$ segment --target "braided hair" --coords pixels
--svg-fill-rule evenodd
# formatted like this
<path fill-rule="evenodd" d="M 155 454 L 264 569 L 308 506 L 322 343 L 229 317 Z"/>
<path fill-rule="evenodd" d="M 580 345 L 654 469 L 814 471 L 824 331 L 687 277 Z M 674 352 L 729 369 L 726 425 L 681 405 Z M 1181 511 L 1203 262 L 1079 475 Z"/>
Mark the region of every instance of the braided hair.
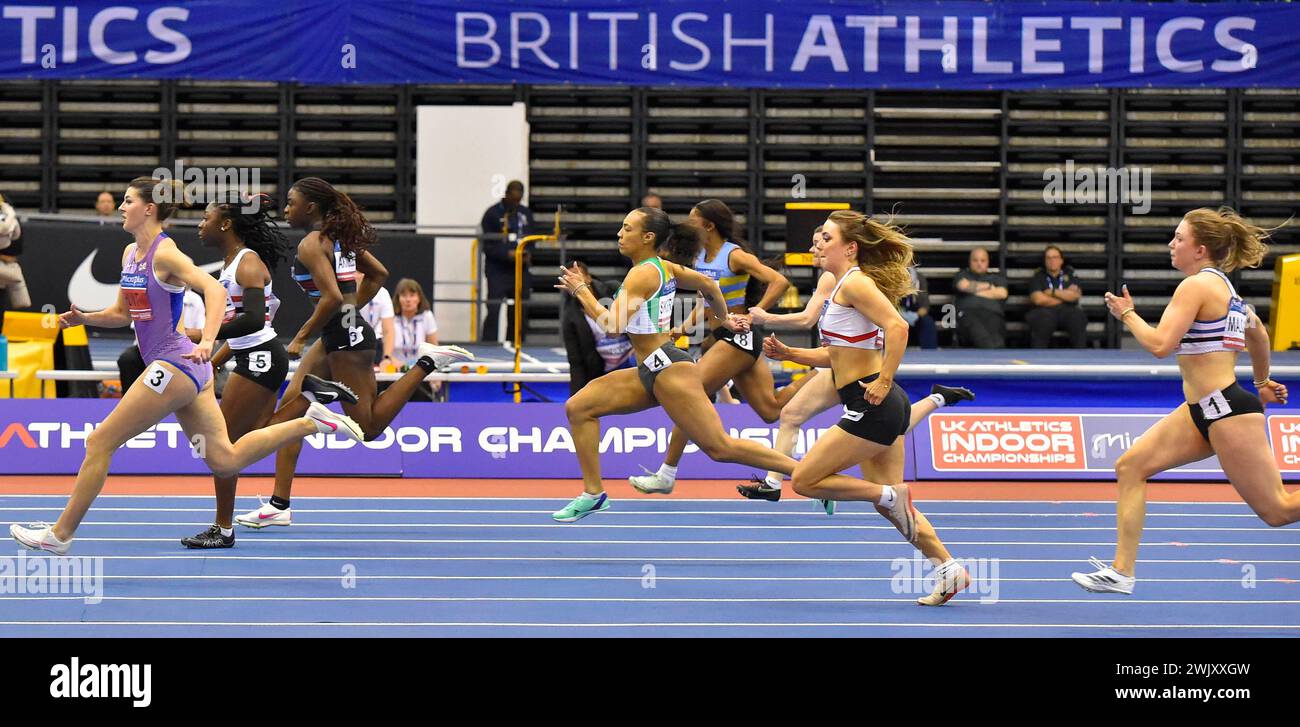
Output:
<path fill-rule="evenodd" d="M 366 218 L 358 205 L 345 193 L 338 190 L 324 180 L 316 177 L 309 177 L 298 181 L 293 186 L 306 200 L 316 204 L 322 215 L 322 234 L 339 243 L 345 254 L 354 258 L 378 242 L 377 232 Z"/>
<path fill-rule="evenodd" d="M 270 271 L 274 272 L 279 262 L 289 258 L 292 250 L 290 242 L 274 221 L 274 213 L 277 208 L 274 200 L 264 193 L 246 196 L 232 192 L 217 201 L 212 202 L 211 206 L 219 210 L 223 218 L 231 222 L 233 231 L 246 247 L 254 251 Z"/>

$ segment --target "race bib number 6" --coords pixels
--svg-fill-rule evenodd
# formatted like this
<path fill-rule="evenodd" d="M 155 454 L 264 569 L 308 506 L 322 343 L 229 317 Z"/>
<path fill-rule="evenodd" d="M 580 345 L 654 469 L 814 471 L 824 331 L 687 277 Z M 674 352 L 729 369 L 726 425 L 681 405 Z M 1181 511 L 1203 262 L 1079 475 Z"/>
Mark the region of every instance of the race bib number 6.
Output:
<path fill-rule="evenodd" d="M 146 370 L 142 377 L 142 379 L 148 388 L 161 395 L 173 377 L 173 373 L 162 366 L 158 362 L 154 362 Z"/>

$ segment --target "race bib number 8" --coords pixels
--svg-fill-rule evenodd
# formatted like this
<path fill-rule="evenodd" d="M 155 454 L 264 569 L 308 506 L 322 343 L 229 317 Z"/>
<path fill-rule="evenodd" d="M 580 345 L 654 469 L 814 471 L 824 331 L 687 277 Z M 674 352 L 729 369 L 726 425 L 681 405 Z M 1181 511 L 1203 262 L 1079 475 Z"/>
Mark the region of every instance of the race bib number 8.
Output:
<path fill-rule="evenodd" d="M 169 384 L 173 377 L 173 373 L 156 362 L 148 367 L 142 377 L 142 379 L 148 388 L 161 395 Z"/>
<path fill-rule="evenodd" d="M 1229 403 L 1220 391 L 1211 394 L 1198 402 L 1207 420 L 1216 420 L 1230 414 L 1232 411 Z"/>
<path fill-rule="evenodd" d="M 658 372 L 668 367 L 672 362 L 670 358 L 661 349 L 655 351 L 651 356 L 647 357 L 645 364 L 646 368 L 652 372 Z"/>
<path fill-rule="evenodd" d="M 735 334 L 733 339 L 737 346 L 747 350 L 752 350 L 753 336 L 752 331 L 741 334 Z"/>

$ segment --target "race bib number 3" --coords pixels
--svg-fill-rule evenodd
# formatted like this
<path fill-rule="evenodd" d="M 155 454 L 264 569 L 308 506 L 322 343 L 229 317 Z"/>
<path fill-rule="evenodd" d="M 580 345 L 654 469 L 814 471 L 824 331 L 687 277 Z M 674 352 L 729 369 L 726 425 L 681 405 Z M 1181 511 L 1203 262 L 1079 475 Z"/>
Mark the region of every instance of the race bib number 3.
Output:
<path fill-rule="evenodd" d="M 1211 394 L 1198 402 L 1204 415 L 1207 420 L 1216 420 L 1228 415 L 1232 412 L 1231 408 L 1229 403 L 1220 391 Z"/>
<path fill-rule="evenodd" d="M 672 362 L 670 358 L 660 349 L 655 352 L 645 360 L 645 367 L 652 372 L 658 372 L 668 367 Z"/>
<path fill-rule="evenodd" d="M 142 377 L 142 379 L 148 388 L 161 395 L 164 391 L 172 379 L 174 374 L 162 366 L 157 361 L 148 367 Z"/>
<path fill-rule="evenodd" d="M 362 343 L 364 339 L 363 328 L 359 327 L 348 328 L 349 336 L 349 346 L 356 346 Z"/>

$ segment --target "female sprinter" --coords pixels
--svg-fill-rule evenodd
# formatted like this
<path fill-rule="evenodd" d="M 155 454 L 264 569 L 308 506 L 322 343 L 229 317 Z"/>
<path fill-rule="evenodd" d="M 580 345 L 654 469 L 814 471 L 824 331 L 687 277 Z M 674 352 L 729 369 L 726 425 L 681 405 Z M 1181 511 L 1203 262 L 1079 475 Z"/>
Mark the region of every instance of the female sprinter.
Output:
<path fill-rule="evenodd" d="M 845 210 L 833 212 L 823 228 L 821 247 L 824 269 L 839 281 L 829 294 L 819 323 L 824 346 L 816 349 L 788 348 L 773 335 L 764 341 L 765 352 L 770 358 L 829 368 L 845 411 L 838 424 L 821 436 L 792 473 L 792 485 L 797 494 L 821 500 L 869 501 L 899 529 L 901 534 L 937 566 L 934 593 L 917 601 L 922 605 L 940 606 L 971 583 L 965 569 L 953 559 L 926 518 L 913 508 L 909 486 L 881 484 L 836 474 L 860 463 L 865 471 L 883 474 L 883 482 L 899 482 L 903 477 L 904 435 L 910 425 L 910 405 L 904 391 L 892 381 L 907 345 L 908 325 L 897 311 L 898 300 L 912 291 L 908 268 L 912 263 L 912 246 L 906 237 L 893 224 L 879 222 L 861 214 Z M 875 341 L 884 335 L 883 355 Z"/>
<path fill-rule="evenodd" d="M 694 259 L 692 268 L 717 282 L 722 289 L 729 311 L 742 314 L 747 313 L 746 290 L 752 279 L 767 286 L 758 306 L 767 308 L 776 304 L 789 286 L 787 279 L 777 271 L 763 264 L 738 234 L 733 213 L 724 202 L 708 199 L 696 205 L 690 213 L 689 224 L 695 225 L 704 235 L 703 248 Z M 776 421 L 783 407 L 804 384 L 800 381 L 775 393 L 772 373 L 762 355 L 761 334 L 756 331 L 735 332 L 717 323 L 715 317 L 712 331 L 713 345 L 706 341 L 705 352 L 698 362 L 698 372 L 709 397 L 733 380 L 752 409 L 767 423 Z M 680 427 L 674 427 L 665 460 L 657 472 L 628 478 L 633 487 L 644 493 L 669 494 L 674 488 L 679 463 L 688 442 Z M 682 329 L 691 327 L 704 306 L 698 306 Z"/>
<path fill-rule="evenodd" d="M 63 555 L 69 550 L 75 531 L 103 486 L 113 453 L 119 447 L 172 413 L 215 474 L 229 477 L 287 443 L 317 432 L 338 432 L 360 442 L 363 431 L 349 418 L 334 413 L 314 401 L 305 416 L 250 433 L 232 445 L 213 391 L 210 357 L 225 309 L 226 292 L 218 281 L 198 268 L 162 230 L 162 224 L 178 206 L 169 200 L 180 191 L 156 179 L 141 177 L 130 182 L 120 207 L 124 229 L 136 239 L 122 255 L 121 286 L 117 302 L 106 310 L 88 314 L 75 308 L 59 317 L 61 326 L 124 327 L 133 321 L 146 369 L 104 421 L 86 439 L 86 455 L 65 510 L 53 526 L 41 524 L 31 527 L 11 526 L 11 535 L 22 545 Z M 177 330 L 186 285 L 204 293 L 206 320 L 201 341 L 195 344 Z"/>
<path fill-rule="evenodd" d="M 1116 463 L 1118 539 L 1115 558 L 1109 566 L 1093 557 L 1094 573 L 1073 573 L 1073 580 L 1087 591 L 1132 594 L 1135 582 L 1135 564 L 1144 521 L 1146 481 L 1158 473 L 1217 454 L 1224 474 L 1255 513 L 1270 526 L 1283 526 L 1300 520 L 1300 492 L 1286 492 L 1265 429 L 1264 405 L 1287 403 L 1287 387 L 1270 379 L 1269 336 L 1252 309 L 1238 295 L 1225 274 L 1237 269 L 1258 266 L 1265 256 L 1268 232 L 1246 221 L 1227 207 L 1192 209 L 1179 224 L 1170 243 L 1172 266 L 1185 275 L 1156 326 L 1149 325 L 1136 312 L 1126 288 L 1123 296 L 1105 295 L 1110 312 L 1123 323 L 1145 349 L 1162 358 L 1175 353 L 1182 377 L 1185 402 L 1144 433 Z M 1250 352 L 1257 396 L 1252 396 L 1236 383 L 1235 362 L 1242 348 Z"/>
<path fill-rule="evenodd" d="M 198 231 L 204 245 L 220 249 L 224 263 L 219 279 L 228 294 L 225 312 L 218 339 L 227 343 L 211 360 L 215 369 L 221 367 L 232 355 L 236 362 L 235 372 L 226 383 L 220 405 L 232 441 L 268 424 L 275 410 L 280 388 L 288 374 L 289 359 L 271 324 L 280 303 L 272 291 L 272 271 L 290 254 L 290 243 L 274 223 L 274 202 L 263 194 L 248 200 L 235 196 L 208 204 Z M 205 531 L 181 540 L 184 547 L 206 549 L 234 547 L 233 521 L 237 476 L 215 477 L 216 514 L 214 524 Z"/>
<path fill-rule="evenodd" d="M 416 365 L 378 396 L 374 368 L 375 333 L 359 311 L 385 283 L 388 272 L 368 249 L 378 241 L 376 232 L 352 199 L 320 178 L 304 178 L 291 187 L 284 217 L 294 228 L 310 230 L 298 245 L 292 276 L 316 307 L 286 350 L 291 358 L 303 357 L 286 392 L 285 402 L 270 420 L 274 423 L 298 417 L 301 406 L 297 394 L 336 396 L 347 413 L 360 425 L 366 442 L 380 436 L 428 375 L 454 362 L 472 360 L 474 355 L 457 346 L 437 346 L 422 342 L 418 344 Z M 255 510 L 235 518 L 239 524 L 255 528 L 291 524 L 290 497 L 294 473 L 301 446 L 300 442 L 277 451 L 274 497 Z M 328 391 L 320 382 L 321 374 L 337 380 L 344 386 Z M 360 288 L 355 282 L 354 272 L 365 273 Z M 320 338 L 303 354 L 309 340 L 319 332 Z"/>
<path fill-rule="evenodd" d="M 678 285 L 704 294 L 713 312 L 731 332 L 744 333 L 746 324 L 743 317 L 729 314 L 723 292 L 714 280 L 681 264 L 694 259 L 699 251 L 698 228 L 688 224 L 673 226 L 662 209 L 642 207 L 627 214 L 619 233 L 618 248 L 633 264 L 608 311 L 598 302 L 578 267 L 563 268 L 558 287 L 575 296 L 588 314 L 612 334 L 627 332 L 639 363 L 637 369 L 619 369 L 593 380 L 566 402 L 566 412 L 584 480 L 584 493 L 551 516 L 559 522 L 572 522 L 610 507 L 601 483 L 599 458 L 600 416 L 635 413 L 661 404 L 672 420 L 711 458 L 720 462 L 739 462 L 787 472 L 793 470 L 794 460 L 757 443 L 728 437 L 701 381 L 698 366 L 669 339 L 673 299 Z"/>
<path fill-rule="evenodd" d="M 788 455 L 793 453 L 800 429 L 808 420 L 840 403 L 833 379 L 819 369 L 812 369 L 808 375 L 808 381 L 780 411 L 780 426 L 775 443 L 775 450 Z M 823 271 L 803 312 L 787 314 L 771 314 L 761 307 L 750 307 L 749 314 L 753 325 L 776 328 L 807 329 L 815 325 L 837 281 L 834 274 Z M 935 410 L 965 400 L 975 400 L 975 394 L 968 389 L 933 384 L 931 395 L 912 404 L 908 432 Z M 752 483 L 738 486 L 737 490 L 746 498 L 779 501 L 781 496 L 782 474 L 771 470 L 764 479 L 752 478 Z M 815 268 L 823 268 L 823 260 L 818 244 L 823 227 L 815 229 L 811 251 Z M 824 501 L 822 505 L 833 515 L 834 501 Z M 875 480 L 880 474 L 863 471 L 865 479 Z"/>

